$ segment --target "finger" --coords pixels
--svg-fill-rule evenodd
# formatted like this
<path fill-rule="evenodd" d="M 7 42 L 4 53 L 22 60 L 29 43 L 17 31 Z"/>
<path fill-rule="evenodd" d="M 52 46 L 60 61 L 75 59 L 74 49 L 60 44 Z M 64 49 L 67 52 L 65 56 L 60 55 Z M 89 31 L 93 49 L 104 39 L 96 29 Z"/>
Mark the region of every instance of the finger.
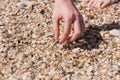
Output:
<path fill-rule="evenodd" d="M 84 22 L 83 24 L 80 20 L 78 20 L 74 22 L 74 32 L 70 40 L 71 41 L 73 41 L 77 39 L 82 33 L 84 29 L 85 28 L 81 26 L 84 26 Z"/>
<path fill-rule="evenodd" d="M 87 5 L 90 1 L 91 0 L 84 0 L 84 2 L 83 0 L 81 4 L 83 5 Z"/>
<path fill-rule="evenodd" d="M 107 1 L 102 4 L 101 7 L 104 8 L 116 2 L 118 2 L 118 0 L 111 0 L 109 1 L 107 3 Z"/>
<path fill-rule="evenodd" d="M 64 40 L 67 40 L 71 31 L 71 27 L 72 21 L 66 20 L 64 25 L 64 29 L 63 33 L 59 42 L 60 44 L 64 42 L 66 41 Z"/>
<path fill-rule="evenodd" d="M 95 0 L 91 6 L 96 6 L 97 2 L 96 0 Z"/>
<path fill-rule="evenodd" d="M 101 5 L 105 2 L 99 1 L 98 1 L 96 5 L 98 8 L 101 8 Z"/>
<path fill-rule="evenodd" d="M 71 37 L 72 39 L 73 34 L 72 33 L 68 36 L 67 41 L 70 41 Z"/>
<path fill-rule="evenodd" d="M 90 1 L 87 5 L 90 7 L 94 2 L 95 1 Z"/>
<path fill-rule="evenodd" d="M 112 3 L 108 2 L 104 2 L 101 6 L 101 8 L 104 8 L 110 5 Z"/>
<path fill-rule="evenodd" d="M 59 19 L 58 18 L 54 18 L 52 19 L 53 23 L 53 29 L 55 36 L 56 41 L 57 40 L 60 34 L 59 27 Z"/>
<path fill-rule="evenodd" d="M 85 0 L 83 1 L 85 4 L 90 2 L 90 0 Z"/>

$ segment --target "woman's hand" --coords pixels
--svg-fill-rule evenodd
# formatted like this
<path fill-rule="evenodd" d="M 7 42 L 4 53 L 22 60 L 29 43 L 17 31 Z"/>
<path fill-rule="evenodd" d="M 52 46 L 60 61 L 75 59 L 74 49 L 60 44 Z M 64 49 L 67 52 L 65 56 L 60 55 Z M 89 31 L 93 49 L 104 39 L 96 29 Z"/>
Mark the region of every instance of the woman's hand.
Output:
<path fill-rule="evenodd" d="M 58 37 L 60 39 L 59 42 L 60 44 L 66 41 L 73 41 L 77 39 L 83 32 L 85 27 L 84 24 L 82 15 L 81 15 L 73 3 L 72 0 L 55 0 L 54 8 L 53 13 L 52 19 L 53 23 L 53 29 L 55 34 L 55 38 L 57 41 Z M 62 34 L 60 36 L 59 23 L 62 18 L 64 21 L 64 29 Z M 71 28 L 71 27 L 73 23 L 74 32 L 71 34 L 72 29 Z"/>
<path fill-rule="evenodd" d="M 91 7 L 89 6 L 95 6 L 99 8 L 104 8 L 114 3 L 120 1 L 118 0 L 87 0 L 84 2 L 88 5 L 87 6 Z"/>

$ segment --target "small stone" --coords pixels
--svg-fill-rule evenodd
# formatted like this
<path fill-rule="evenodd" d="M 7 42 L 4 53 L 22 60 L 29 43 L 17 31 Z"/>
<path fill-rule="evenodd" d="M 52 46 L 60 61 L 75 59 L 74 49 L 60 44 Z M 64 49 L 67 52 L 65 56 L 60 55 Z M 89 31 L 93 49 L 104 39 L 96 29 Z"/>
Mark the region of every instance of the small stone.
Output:
<path fill-rule="evenodd" d="M 18 40 L 18 44 L 22 43 L 20 42 L 22 41 Z"/>
<path fill-rule="evenodd" d="M 55 40 L 54 44 L 53 42 L 53 47 L 60 42 L 58 41 L 60 40 Z"/>
<path fill-rule="evenodd" d="M 4 37 L 6 38 L 10 38 L 11 36 L 11 34 L 8 34 Z"/>
<path fill-rule="evenodd" d="M 94 68 L 92 67 L 94 66 L 90 66 L 87 71 L 87 75 L 92 75 L 92 72 Z"/>
<path fill-rule="evenodd" d="M 2 76 L 0 76 L 0 80 L 3 80 Z"/>
<path fill-rule="evenodd" d="M 21 7 L 25 6 L 25 3 L 24 2 L 20 2 L 16 5 L 19 7 Z"/>
<path fill-rule="evenodd" d="M 120 80 L 120 75 L 116 75 L 116 80 Z"/>
<path fill-rule="evenodd" d="M 118 21 L 118 24 L 120 28 L 120 21 Z"/>
<path fill-rule="evenodd" d="M 47 37 L 53 37 L 54 34 L 52 32 L 48 32 L 44 35 Z"/>
<path fill-rule="evenodd" d="M 39 36 L 35 34 L 32 34 L 33 39 L 34 38 L 37 38 Z"/>
<path fill-rule="evenodd" d="M 31 73 L 29 72 L 24 73 L 22 76 L 21 76 L 23 80 L 31 80 Z"/>
<path fill-rule="evenodd" d="M 31 6 L 35 3 L 31 1 L 22 1 L 18 3 L 17 6 L 20 7 L 24 7 L 28 9 L 31 7 L 33 7 Z"/>
<path fill-rule="evenodd" d="M 107 69 L 101 69 L 102 74 L 105 74 L 109 71 Z"/>
<path fill-rule="evenodd" d="M 88 77 L 89 76 L 83 75 L 82 74 L 81 80 L 89 80 Z"/>
<path fill-rule="evenodd" d="M 37 60 L 37 59 L 34 55 L 31 59 L 31 61 L 36 62 Z"/>
<path fill-rule="evenodd" d="M 0 23 L 0 26 L 4 25 L 1 21 Z"/>
<path fill-rule="evenodd" d="M 40 13 L 43 14 L 45 13 L 45 10 L 41 10 Z"/>
<path fill-rule="evenodd" d="M 118 62 L 117 65 L 120 66 L 120 62 Z"/>
<path fill-rule="evenodd" d="M 76 79 L 77 80 L 81 79 L 79 78 L 81 77 L 77 74 L 73 74 L 72 76 L 72 80 Z"/>
<path fill-rule="evenodd" d="M 81 48 L 76 48 L 71 51 L 74 53 L 79 53 L 80 49 Z"/>
<path fill-rule="evenodd" d="M 92 15 L 88 15 L 88 19 L 94 19 L 94 16 Z"/>
<path fill-rule="evenodd" d="M 26 55 L 22 53 L 18 55 L 18 61 L 20 62 L 24 60 L 25 56 Z"/>
<path fill-rule="evenodd" d="M 50 70 L 50 72 L 48 72 L 51 77 L 53 77 L 55 75 L 55 71 L 54 70 Z"/>
<path fill-rule="evenodd" d="M 120 30 L 116 29 L 112 29 L 114 30 L 109 31 L 110 34 L 120 38 Z"/>

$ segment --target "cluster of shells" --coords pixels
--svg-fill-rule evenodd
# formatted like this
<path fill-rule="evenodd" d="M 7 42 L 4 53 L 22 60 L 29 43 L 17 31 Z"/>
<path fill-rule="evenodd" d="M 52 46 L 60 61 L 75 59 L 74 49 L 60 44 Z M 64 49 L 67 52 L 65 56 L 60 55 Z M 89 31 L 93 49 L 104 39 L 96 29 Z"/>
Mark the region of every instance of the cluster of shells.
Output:
<path fill-rule="evenodd" d="M 75 41 L 71 43 L 67 43 L 63 45 L 58 44 L 54 40 L 54 35 L 52 29 L 52 24 L 51 19 L 53 7 L 53 2 L 55 1 L 49 0 L 0 0 L 0 56 L 0 80 L 120 80 L 120 3 L 117 3 L 113 5 L 101 10 L 96 8 L 87 7 L 81 4 L 81 0 L 74 0 L 76 6 L 79 10 L 83 16 L 86 26 L 86 30 L 83 35 L 82 35 Z M 63 25 L 61 22 L 61 27 L 62 29 Z"/>

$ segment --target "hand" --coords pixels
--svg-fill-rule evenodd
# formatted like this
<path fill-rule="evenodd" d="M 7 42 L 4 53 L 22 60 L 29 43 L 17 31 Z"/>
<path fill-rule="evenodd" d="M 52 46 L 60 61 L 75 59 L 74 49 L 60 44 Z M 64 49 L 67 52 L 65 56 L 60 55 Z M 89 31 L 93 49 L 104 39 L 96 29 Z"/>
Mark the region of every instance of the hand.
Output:
<path fill-rule="evenodd" d="M 87 5 L 88 6 L 95 6 L 99 8 L 104 8 L 118 1 L 119 0 L 88 0 L 85 2 Z"/>
<path fill-rule="evenodd" d="M 56 0 L 54 6 L 53 14 L 52 18 L 53 24 L 53 29 L 55 34 L 55 38 L 56 40 L 60 37 L 59 43 L 61 44 L 62 43 L 66 41 L 73 41 L 77 39 L 83 32 L 85 27 L 84 24 L 82 15 L 81 15 L 73 3 L 72 0 Z M 62 18 L 64 21 L 64 29 L 62 34 L 60 36 L 59 23 Z M 71 26 L 73 23 L 74 31 L 71 35 L 72 28 L 71 30 Z"/>

